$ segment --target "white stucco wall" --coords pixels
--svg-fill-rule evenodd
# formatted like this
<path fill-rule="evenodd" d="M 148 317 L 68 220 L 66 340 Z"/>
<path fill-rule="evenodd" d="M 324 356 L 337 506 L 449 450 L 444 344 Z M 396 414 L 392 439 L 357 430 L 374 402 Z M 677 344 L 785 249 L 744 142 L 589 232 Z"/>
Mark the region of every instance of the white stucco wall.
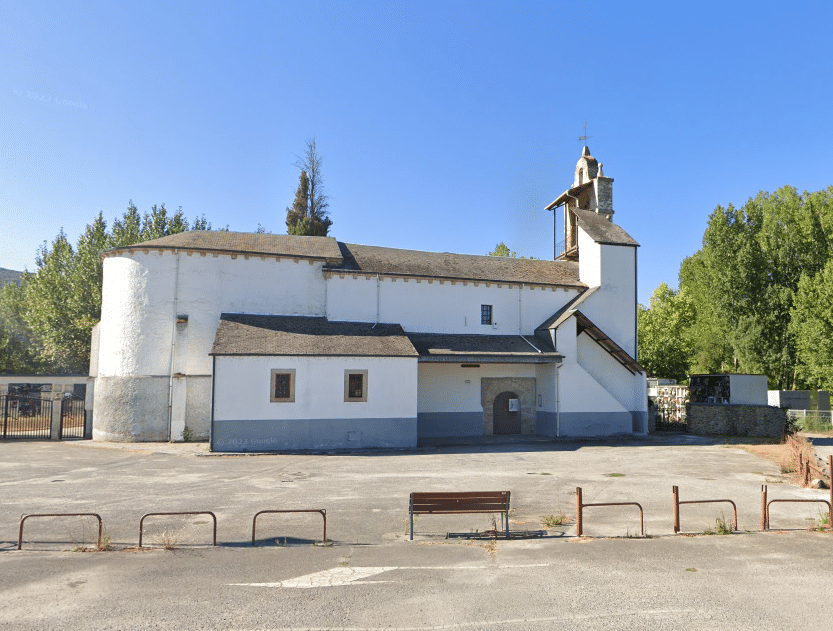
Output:
<path fill-rule="evenodd" d="M 482 364 L 477 368 L 463 368 L 459 363 L 421 363 L 419 367 L 418 386 L 418 413 L 443 412 L 482 412 L 481 393 L 481 379 L 485 377 L 497 378 L 516 377 L 536 377 L 536 364 Z"/>
<path fill-rule="evenodd" d="M 289 315 L 325 315 L 325 293 L 321 262 L 315 262 L 236 257 L 150 251 L 146 253 L 139 252 L 105 258 L 99 365 L 99 373 L 104 376 L 141 375 L 170 375 L 171 343 L 175 315 L 187 315 L 187 352 L 179 369 L 182 373 L 209 375 L 211 371 L 210 353 L 221 312 L 274 313 Z"/>
<path fill-rule="evenodd" d="M 597 243 L 578 225 L 579 271 L 579 276 L 581 281 L 590 287 L 596 287 L 602 285 L 601 254 L 601 246 Z"/>
<path fill-rule="evenodd" d="M 555 364 L 540 364 L 536 366 L 535 374 L 537 383 L 537 393 L 540 398 L 536 403 L 536 409 L 539 411 L 550 412 L 554 413 L 558 411 L 558 389 L 557 385 L 558 373 Z"/>
<path fill-rule="evenodd" d="M 417 413 L 417 359 L 411 358 L 279 357 L 216 357 L 214 405 L 215 421 L 232 420 L 390 418 L 415 418 Z M 295 369 L 295 402 L 270 402 L 271 369 Z M 368 371 L 366 388 L 367 402 L 344 402 L 344 373 L 346 369 Z"/>
<path fill-rule="evenodd" d="M 769 383 L 766 375 L 747 375 L 733 374 L 729 376 L 730 382 L 730 403 L 736 405 L 740 404 L 753 405 L 769 405 L 767 388 Z"/>
<path fill-rule="evenodd" d="M 585 249 L 580 249 L 579 257 L 582 280 L 590 285 L 597 282 L 599 288 L 580 305 L 579 309 L 631 356 L 636 358 L 636 248 L 629 246 L 600 245 L 590 241 Z"/>
<path fill-rule="evenodd" d="M 645 376 L 640 374 L 633 374 L 623 366 L 587 335 L 583 333 L 577 337 L 577 360 L 580 366 L 600 384 L 626 409 L 630 411 L 643 411 L 647 409 L 647 392 L 645 384 Z"/>
<path fill-rule="evenodd" d="M 378 298 L 379 321 L 401 324 L 406 331 L 463 334 L 513 335 L 518 333 L 529 334 L 579 292 L 575 289 L 547 288 L 491 283 L 467 283 L 435 280 L 382 277 L 379 281 Z M 377 279 L 373 277 L 331 274 L 327 280 L 327 317 L 332 320 L 361 321 L 375 321 L 377 316 Z M 481 308 L 483 304 L 493 305 L 493 320 L 498 326 L 481 325 Z"/>

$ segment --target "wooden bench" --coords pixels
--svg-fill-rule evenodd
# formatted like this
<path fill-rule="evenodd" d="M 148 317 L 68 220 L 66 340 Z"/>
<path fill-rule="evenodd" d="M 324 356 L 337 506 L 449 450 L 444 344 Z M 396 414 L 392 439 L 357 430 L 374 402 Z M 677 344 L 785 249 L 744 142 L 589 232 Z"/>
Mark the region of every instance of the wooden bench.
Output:
<path fill-rule="evenodd" d="M 414 515 L 430 514 L 501 513 L 502 528 L 504 524 L 507 537 L 509 536 L 509 525 L 510 491 L 500 492 L 419 492 L 410 494 L 410 540 L 413 540 L 413 531 Z"/>

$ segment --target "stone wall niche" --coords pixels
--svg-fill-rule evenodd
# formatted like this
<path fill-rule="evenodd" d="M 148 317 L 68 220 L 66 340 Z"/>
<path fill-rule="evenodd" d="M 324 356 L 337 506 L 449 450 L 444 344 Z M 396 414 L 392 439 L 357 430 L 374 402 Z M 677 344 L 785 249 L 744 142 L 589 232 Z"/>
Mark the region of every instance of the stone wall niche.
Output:
<path fill-rule="evenodd" d="M 489 378 L 483 377 L 481 381 L 481 403 L 483 410 L 484 435 L 494 435 L 494 418 L 493 405 L 496 397 L 503 392 L 510 391 L 518 395 L 520 400 L 521 434 L 534 434 L 536 427 L 536 378 L 511 377 L 503 378 Z"/>

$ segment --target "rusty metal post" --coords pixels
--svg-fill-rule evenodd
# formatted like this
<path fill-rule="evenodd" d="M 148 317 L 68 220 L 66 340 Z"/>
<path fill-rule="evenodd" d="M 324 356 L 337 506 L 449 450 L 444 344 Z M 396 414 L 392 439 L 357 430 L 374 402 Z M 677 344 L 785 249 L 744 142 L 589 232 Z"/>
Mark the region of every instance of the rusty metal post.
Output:
<path fill-rule="evenodd" d="M 677 534 L 680 530 L 679 501 L 679 493 L 678 486 L 672 486 L 673 504 L 673 532 Z"/>
<path fill-rule="evenodd" d="M 833 455 L 828 455 L 828 472 L 830 476 L 830 482 L 829 486 L 830 496 L 830 506 L 833 507 Z M 828 527 L 833 531 L 833 509 L 828 514 Z"/>
<path fill-rule="evenodd" d="M 576 487 L 576 535 L 581 537 L 583 532 L 582 523 L 582 491 L 581 487 Z"/>
<path fill-rule="evenodd" d="M 809 487 L 811 476 L 810 464 L 809 459 L 805 462 L 805 466 L 804 485 Z"/>
<path fill-rule="evenodd" d="M 761 508 L 760 529 L 763 531 L 767 530 L 766 510 L 767 504 L 767 489 L 766 485 L 762 485 L 761 490 Z"/>

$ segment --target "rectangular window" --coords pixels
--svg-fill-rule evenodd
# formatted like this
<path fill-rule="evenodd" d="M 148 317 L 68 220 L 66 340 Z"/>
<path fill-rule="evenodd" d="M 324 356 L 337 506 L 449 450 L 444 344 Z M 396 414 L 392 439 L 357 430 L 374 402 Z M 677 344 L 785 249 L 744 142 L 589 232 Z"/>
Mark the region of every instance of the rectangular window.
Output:
<path fill-rule="evenodd" d="M 344 398 L 345 402 L 367 402 L 367 380 L 368 370 L 345 370 L 345 387 Z"/>
<path fill-rule="evenodd" d="M 271 369 L 270 392 L 270 402 L 295 402 L 295 369 Z"/>
<path fill-rule="evenodd" d="M 492 305 L 481 305 L 481 325 L 492 325 Z"/>

